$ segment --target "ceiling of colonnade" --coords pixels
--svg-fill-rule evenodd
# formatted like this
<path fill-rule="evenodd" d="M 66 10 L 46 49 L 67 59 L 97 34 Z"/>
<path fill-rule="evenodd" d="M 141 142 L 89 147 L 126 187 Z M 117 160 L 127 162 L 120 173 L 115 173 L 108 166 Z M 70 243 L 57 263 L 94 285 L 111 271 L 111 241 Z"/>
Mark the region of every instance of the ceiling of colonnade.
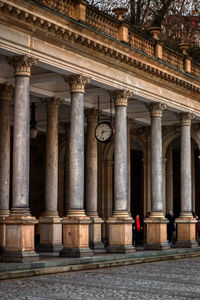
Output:
<path fill-rule="evenodd" d="M 64 81 L 62 75 L 52 71 L 37 66 L 32 68 L 31 73 L 31 83 L 30 90 L 31 102 L 35 102 L 37 106 L 36 111 L 36 116 L 37 126 L 40 132 L 46 132 L 46 116 L 45 107 L 41 100 L 47 97 L 58 97 L 65 100 L 61 106 L 59 112 L 59 124 L 70 119 L 70 94 L 68 85 Z M 86 86 L 85 103 L 85 108 L 90 108 L 94 107 L 98 108 L 98 98 L 99 100 L 99 107 L 102 111 L 104 116 L 109 116 L 110 112 L 110 98 L 107 90 L 96 84 L 90 84 Z M 134 120 L 132 127 L 135 128 L 143 126 L 150 126 L 150 115 L 145 105 L 148 100 L 135 95 L 128 102 L 128 116 Z M 14 85 L 14 76 L 13 67 L 9 65 L 5 55 L 0 53 L 0 83 L 6 83 Z M 165 110 L 163 114 L 163 125 L 171 125 L 179 123 L 175 111 Z M 11 103 L 12 111 L 14 108 L 14 102 Z M 114 108 L 112 104 L 112 113 L 114 117 Z M 13 117 L 13 113 L 11 110 L 11 118 Z M 59 130 L 63 130 L 61 126 Z"/>

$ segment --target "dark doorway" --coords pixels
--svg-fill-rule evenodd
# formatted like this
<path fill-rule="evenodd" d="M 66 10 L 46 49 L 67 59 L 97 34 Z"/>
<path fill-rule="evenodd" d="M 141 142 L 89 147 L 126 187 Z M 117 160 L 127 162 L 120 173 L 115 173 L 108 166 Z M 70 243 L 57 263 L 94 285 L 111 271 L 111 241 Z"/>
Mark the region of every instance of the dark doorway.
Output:
<path fill-rule="evenodd" d="M 176 146 L 174 150 L 173 148 L 173 209 L 175 217 L 178 217 L 180 214 L 181 206 L 181 202 L 180 185 L 181 187 L 180 180 L 180 150 L 179 146 L 177 149 Z"/>
<path fill-rule="evenodd" d="M 131 213 L 134 218 L 138 213 L 143 220 L 144 210 L 144 183 L 143 164 L 143 160 L 142 162 L 143 156 L 143 151 L 139 150 L 136 150 L 132 149 L 131 152 Z"/>

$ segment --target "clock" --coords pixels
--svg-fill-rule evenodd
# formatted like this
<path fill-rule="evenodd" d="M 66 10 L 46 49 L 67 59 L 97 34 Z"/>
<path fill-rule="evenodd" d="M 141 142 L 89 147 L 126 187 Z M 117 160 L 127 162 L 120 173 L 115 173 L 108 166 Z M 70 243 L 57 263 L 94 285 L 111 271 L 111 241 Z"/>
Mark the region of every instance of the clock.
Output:
<path fill-rule="evenodd" d="M 95 131 L 95 135 L 96 139 L 100 142 L 107 142 L 112 138 L 113 134 L 113 130 L 112 125 L 108 122 L 103 122 L 99 123 L 96 127 Z"/>

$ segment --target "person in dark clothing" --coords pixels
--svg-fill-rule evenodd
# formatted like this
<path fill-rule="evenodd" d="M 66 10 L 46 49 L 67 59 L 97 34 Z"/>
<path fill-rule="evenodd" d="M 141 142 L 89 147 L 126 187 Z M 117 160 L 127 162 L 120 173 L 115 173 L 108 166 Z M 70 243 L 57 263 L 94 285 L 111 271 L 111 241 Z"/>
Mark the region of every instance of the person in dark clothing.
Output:
<path fill-rule="evenodd" d="M 176 228 L 174 223 L 175 219 L 174 215 L 172 211 L 168 211 L 170 212 L 166 215 L 166 217 L 169 221 L 167 225 L 167 241 L 170 246 L 173 246 L 171 245 L 175 244 L 176 238 Z"/>

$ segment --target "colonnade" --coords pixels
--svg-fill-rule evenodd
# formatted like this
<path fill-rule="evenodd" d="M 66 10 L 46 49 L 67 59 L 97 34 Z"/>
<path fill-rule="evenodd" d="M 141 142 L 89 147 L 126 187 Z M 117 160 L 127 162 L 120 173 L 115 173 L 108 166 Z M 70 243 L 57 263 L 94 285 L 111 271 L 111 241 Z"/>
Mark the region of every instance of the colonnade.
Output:
<path fill-rule="evenodd" d="M 97 113 L 94 109 L 88 115 L 86 162 L 86 211 L 84 207 L 84 102 L 85 85 L 91 81 L 89 77 L 80 74 L 64 77 L 66 84 L 69 84 L 71 96 L 71 116 L 69 132 L 69 166 L 67 173 L 69 184 L 66 214 L 61 220 L 58 213 L 58 111 L 61 100 L 57 98 L 51 98 L 45 99 L 47 114 L 46 157 L 46 178 L 45 211 L 44 217 L 40 219 L 41 235 L 39 249 L 46 251 L 60 251 L 60 256 L 90 256 L 94 254 L 91 249 L 103 248 L 101 237 L 101 226 L 103 221 L 99 216 L 97 210 L 97 142 L 94 135 L 94 130 L 98 122 Z M 30 215 L 29 202 L 29 144 L 30 74 L 31 68 L 38 62 L 34 59 L 26 55 L 9 58 L 9 63 L 15 68 L 15 101 L 14 116 L 12 188 L 12 200 L 11 211 L 9 212 L 10 137 L 9 102 L 11 98 L 13 87 L 6 85 L 1 85 L 0 104 L 0 214 L 2 257 L 4 261 L 22 261 L 38 259 L 38 255 L 34 249 L 34 226 L 38 221 Z M 133 220 L 130 214 L 130 191 L 127 183 L 130 179 L 130 171 L 127 166 L 128 157 L 127 153 L 127 106 L 131 93 L 126 90 L 116 90 L 110 93 L 115 105 L 115 145 L 114 168 L 114 209 L 113 214 L 106 222 L 109 229 L 109 243 L 108 252 L 130 253 L 136 251 L 132 244 L 132 226 Z M 166 106 L 162 103 L 151 103 L 147 106 L 150 112 L 151 120 L 151 216 L 145 220 L 147 227 L 147 248 L 160 249 L 167 248 L 167 223 L 163 210 L 162 187 L 162 113 Z M 195 246 L 195 221 L 192 216 L 191 179 L 191 136 L 190 131 L 192 114 L 188 113 L 179 114 L 181 125 L 181 215 L 177 221 L 178 231 L 178 246 Z"/>

